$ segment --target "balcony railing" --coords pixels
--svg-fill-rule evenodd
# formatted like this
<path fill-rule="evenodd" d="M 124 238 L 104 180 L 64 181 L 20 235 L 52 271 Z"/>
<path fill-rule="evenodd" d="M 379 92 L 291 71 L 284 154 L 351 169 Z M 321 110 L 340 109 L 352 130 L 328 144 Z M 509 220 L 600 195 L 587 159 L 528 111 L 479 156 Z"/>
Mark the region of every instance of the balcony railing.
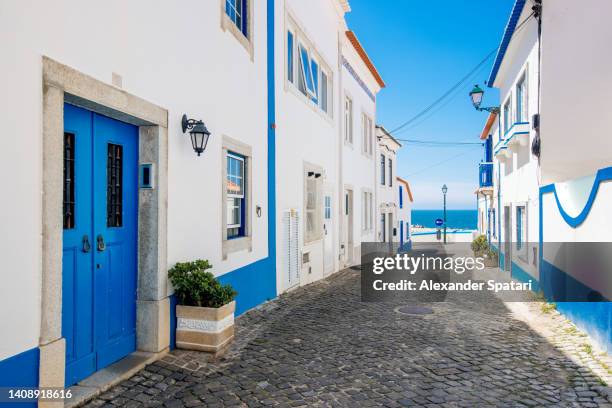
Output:
<path fill-rule="evenodd" d="M 480 188 L 487 187 L 493 187 L 493 162 L 485 162 L 479 164 L 479 184 Z"/>

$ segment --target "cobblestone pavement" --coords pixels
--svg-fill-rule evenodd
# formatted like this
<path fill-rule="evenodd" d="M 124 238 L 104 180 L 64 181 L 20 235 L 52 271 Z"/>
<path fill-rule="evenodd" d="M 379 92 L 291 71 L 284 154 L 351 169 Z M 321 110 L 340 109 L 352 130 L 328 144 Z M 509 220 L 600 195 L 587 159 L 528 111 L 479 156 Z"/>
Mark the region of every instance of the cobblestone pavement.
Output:
<path fill-rule="evenodd" d="M 173 407 L 279 406 L 284 407 L 377 407 L 424 406 L 428 407 L 553 406 L 612 407 L 608 398 L 608 389 L 592 371 L 570 358 L 512 314 L 498 298 L 472 300 L 463 297 L 429 305 L 435 313 L 427 315 L 405 315 L 395 311 L 402 303 L 361 303 L 359 289 L 359 272 L 346 270 L 327 279 L 294 291 L 238 318 L 236 340 L 225 356 L 217 361 L 211 361 L 207 354 L 177 350 L 90 402 L 88 406 Z"/>

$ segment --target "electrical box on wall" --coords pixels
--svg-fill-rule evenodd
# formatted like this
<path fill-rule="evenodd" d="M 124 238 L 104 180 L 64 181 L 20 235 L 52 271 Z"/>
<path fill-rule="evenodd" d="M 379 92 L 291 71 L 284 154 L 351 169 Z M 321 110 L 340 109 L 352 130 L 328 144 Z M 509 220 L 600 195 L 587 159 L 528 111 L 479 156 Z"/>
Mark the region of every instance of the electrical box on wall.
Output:
<path fill-rule="evenodd" d="M 154 165 L 151 163 L 144 163 L 139 166 L 139 187 L 142 189 L 154 189 Z"/>

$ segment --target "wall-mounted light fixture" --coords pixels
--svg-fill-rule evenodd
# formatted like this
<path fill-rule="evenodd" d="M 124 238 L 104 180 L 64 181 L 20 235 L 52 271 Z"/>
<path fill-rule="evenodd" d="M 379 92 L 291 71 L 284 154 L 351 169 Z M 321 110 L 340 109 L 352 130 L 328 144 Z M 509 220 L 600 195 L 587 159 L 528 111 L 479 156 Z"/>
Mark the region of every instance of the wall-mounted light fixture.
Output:
<path fill-rule="evenodd" d="M 188 119 L 187 115 L 183 115 L 181 125 L 182 123 L 182 129 L 184 134 L 188 129 L 190 134 L 193 149 L 199 157 L 206 148 L 210 133 L 202 120 Z"/>
<path fill-rule="evenodd" d="M 469 94 L 473 105 L 476 110 L 481 111 L 486 111 L 492 113 L 499 114 L 501 108 L 497 106 L 487 107 L 481 107 L 482 99 L 483 99 L 484 91 L 476 84 Z"/>

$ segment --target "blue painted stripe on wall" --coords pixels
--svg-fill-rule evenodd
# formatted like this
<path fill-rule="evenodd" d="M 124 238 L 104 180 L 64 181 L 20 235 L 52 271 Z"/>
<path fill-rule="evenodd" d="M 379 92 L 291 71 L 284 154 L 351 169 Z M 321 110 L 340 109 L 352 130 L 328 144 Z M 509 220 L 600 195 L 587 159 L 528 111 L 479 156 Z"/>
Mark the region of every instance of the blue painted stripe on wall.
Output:
<path fill-rule="evenodd" d="M 220 282 L 231 284 L 238 293 L 236 300 L 236 317 L 248 310 L 276 297 L 276 279 L 275 262 L 273 258 L 269 257 L 261 260 L 225 274 L 219 277 Z"/>
<path fill-rule="evenodd" d="M 576 300 L 593 301 L 596 299 L 602 299 L 609 302 L 597 291 L 579 281 L 569 274 L 554 265 L 543 259 L 541 263 L 540 276 L 540 284 L 544 292 L 546 299 L 552 302 L 557 302 L 569 300 L 578 301 Z"/>
<path fill-rule="evenodd" d="M 177 324 L 176 311 L 177 299 L 174 294 L 169 297 L 170 305 L 170 343 L 169 348 L 172 350 L 176 348 L 176 328 Z"/>
<path fill-rule="evenodd" d="M 585 221 L 594 203 L 599 187 L 602 182 L 612 180 L 612 166 L 598 170 L 596 174 L 587 202 L 579 215 L 573 217 L 566 212 L 560 201 L 554 184 L 547 185 L 540 188 L 540 207 L 542 202 L 541 200 L 544 193 L 553 193 L 560 213 L 567 224 L 573 228 L 575 228 Z"/>
<path fill-rule="evenodd" d="M 511 277 L 519 281 L 525 283 L 529 283 L 531 280 L 531 287 L 532 291 L 536 293 L 540 291 L 540 286 L 538 280 L 527 272 L 517 264 L 514 262 L 512 262 L 511 267 Z"/>
<path fill-rule="evenodd" d="M 38 387 L 39 379 L 39 361 L 40 355 L 39 348 L 36 347 L 0 361 L 0 387 Z M 18 405 L 20 407 L 36 407 L 37 403 L 24 403 L 16 404 L 0 403 L 0 407 L 6 407 Z"/>
<path fill-rule="evenodd" d="M 564 315 L 578 327 L 590 335 L 595 341 L 599 345 L 608 353 L 612 352 L 612 303 L 608 302 L 560 302 L 556 305 L 558 311 Z"/>

